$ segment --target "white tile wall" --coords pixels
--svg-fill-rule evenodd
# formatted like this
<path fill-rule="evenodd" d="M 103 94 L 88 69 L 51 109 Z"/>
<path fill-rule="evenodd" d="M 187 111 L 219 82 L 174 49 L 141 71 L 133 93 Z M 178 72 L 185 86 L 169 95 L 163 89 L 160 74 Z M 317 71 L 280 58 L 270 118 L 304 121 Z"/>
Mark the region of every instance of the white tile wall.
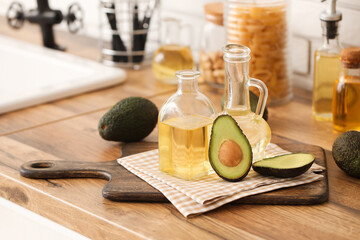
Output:
<path fill-rule="evenodd" d="M 321 3 L 321 0 L 288 0 L 291 2 L 290 7 L 291 44 L 290 46 L 293 84 L 311 90 L 312 86 L 312 58 L 314 50 L 321 44 L 321 31 L 319 15 L 322 11 L 326 9 L 327 3 Z M 190 24 L 192 27 L 191 41 L 194 52 L 198 51 L 204 19 L 203 6 L 207 2 L 221 1 L 226 2 L 226 0 L 162 0 L 161 6 L 162 10 L 162 17 L 174 17 L 182 19 L 185 24 Z M 343 19 L 340 26 L 340 40 L 343 46 L 360 46 L 360 0 L 337 0 L 338 9 L 343 13 Z M 83 7 L 85 14 L 85 26 L 80 34 L 85 34 L 97 38 L 99 33 L 98 28 L 99 4 L 99 0 L 75 0 Z M 60 9 L 65 12 L 67 8 L 74 0 L 49 0 L 51 6 L 55 9 Z M 13 0 L 0 0 L 0 15 L 4 15 L 8 6 Z M 35 0 L 16 0 L 23 3 L 25 8 L 28 9 L 35 7 Z M 57 27 L 67 29 L 64 23 Z M 184 40 L 187 40 L 188 36 L 183 36 Z"/>
<path fill-rule="evenodd" d="M 292 41 L 291 45 L 292 57 L 293 81 L 294 85 L 302 87 L 311 90 L 312 88 L 313 58 L 314 52 L 321 44 L 321 24 L 319 18 L 320 13 L 325 10 L 327 6 L 327 2 L 321 3 L 321 0 L 292 0 L 291 9 L 291 23 Z M 340 41 L 343 47 L 350 46 L 360 46 L 360 0 L 338 0 L 337 5 L 339 11 L 343 13 L 343 18 L 340 24 L 339 35 Z M 307 72 L 304 72 L 306 64 L 310 67 Z M 304 44 L 307 40 L 308 44 Z"/>

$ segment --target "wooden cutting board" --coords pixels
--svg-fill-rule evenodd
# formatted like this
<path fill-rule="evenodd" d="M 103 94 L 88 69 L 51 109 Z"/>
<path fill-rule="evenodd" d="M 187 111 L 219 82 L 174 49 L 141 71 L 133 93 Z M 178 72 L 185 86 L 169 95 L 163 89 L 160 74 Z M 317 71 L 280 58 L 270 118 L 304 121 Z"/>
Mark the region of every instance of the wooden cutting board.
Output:
<path fill-rule="evenodd" d="M 157 190 L 118 164 L 116 160 L 96 163 L 91 162 L 55 161 L 40 160 L 36 161 L 31 161 L 26 163 L 21 166 L 20 171 L 21 175 L 25 177 L 39 179 L 74 178 L 99 178 L 108 180 L 102 191 L 104 198 L 115 201 L 130 201 L 153 202 L 168 202 L 168 200 Z M 308 184 L 278 190 L 251 196 L 234 201 L 234 203 L 259 204 L 300 205 L 311 204 L 316 204 L 324 202 L 328 199 L 329 190 L 328 185 L 327 172 L 326 170 L 320 173 L 325 176 L 319 181 Z M 292 152 L 304 152 L 313 154 L 316 158 L 315 162 L 320 165 L 326 167 L 326 157 L 324 149 L 320 147 L 301 143 L 282 137 L 273 135 L 272 142 L 277 144 L 283 148 Z M 123 148 L 122 156 L 127 156 L 137 153 L 157 148 L 157 143 L 152 143 L 140 142 L 136 143 L 126 144 Z"/>

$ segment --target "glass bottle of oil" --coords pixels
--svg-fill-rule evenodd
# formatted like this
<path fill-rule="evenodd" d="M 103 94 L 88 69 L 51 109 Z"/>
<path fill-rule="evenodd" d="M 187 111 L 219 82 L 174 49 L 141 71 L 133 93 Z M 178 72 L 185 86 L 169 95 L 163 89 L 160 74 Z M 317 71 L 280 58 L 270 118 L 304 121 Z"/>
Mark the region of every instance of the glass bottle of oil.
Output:
<path fill-rule="evenodd" d="M 169 98 L 160 110 L 158 122 L 159 161 L 160 170 L 174 176 L 187 180 L 193 180 L 210 173 L 211 167 L 208 158 L 208 148 L 212 124 L 213 121 L 216 116 L 216 111 L 211 101 L 204 95 L 198 91 L 197 79 L 200 75 L 199 71 L 189 70 L 183 70 L 175 73 L 178 79 L 178 89 L 176 93 Z"/>
<path fill-rule="evenodd" d="M 192 53 L 189 45 L 186 45 L 181 42 L 180 34 L 182 30 L 186 25 L 181 25 L 180 21 L 176 19 L 172 18 L 164 19 L 163 24 L 164 33 L 161 42 L 160 46 L 154 54 L 152 60 L 152 69 L 155 75 L 156 79 L 162 82 L 170 84 L 176 84 L 177 80 L 175 76 L 175 72 L 184 69 L 191 69 L 194 67 L 194 63 Z"/>
<path fill-rule="evenodd" d="M 249 71 L 250 49 L 245 46 L 237 44 L 229 44 L 223 48 L 224 56 L 226 78 L 225 79 L 225 93 L 224 112 L 232 116 L 237 122 L 239 126 L 243 131 L 252 146 L 253 158 L 254 161 L 260 160 L 264 158 L 265 150 L 271 139 L 271 131 L 269 126 L 265 120 L 262 117 L 267 99 L 268 93 L 266 85 L 262 81 L 249 77 Z M 249 92 L 249 86 L 257 87 L 260 93 L 256 114 L 252 112 L 250 107 Z"/>
<path fill-rule="evenodd" d="M 329 0 L 329 8 L 320 15 L 323 33 L 323 42 L 321 47 L 315 51 L 314 58 L 314 67 L 313 90 L 313 105 L 312 103 L 313 115 L 316 120 L 325 121 L 332 121 L 332 108 L 333 86 L 340 73 L 340 57 L 341 47 L 338 38 L 338 25 L 342 18 L 342 14 L 336 11 L 336 0 Z"/>
<path fill-rule="evenodd" d="M 340 77 L 336 82 L 334 86 L 333 101 L 333 125 L 335 130 L 342 131 L 355 130 L 360 131 L 360 48 L 350 47 L 352 48 L 346 48 L 342 50 L 341 55 L 342 70 L 341 71 Z"/>

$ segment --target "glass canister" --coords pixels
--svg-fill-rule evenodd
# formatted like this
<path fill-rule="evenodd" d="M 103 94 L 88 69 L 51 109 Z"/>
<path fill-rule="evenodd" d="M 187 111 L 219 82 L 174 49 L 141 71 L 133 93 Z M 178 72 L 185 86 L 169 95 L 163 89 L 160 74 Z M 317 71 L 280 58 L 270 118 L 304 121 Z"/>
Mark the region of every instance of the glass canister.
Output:
<path fill-rule="evenodd" d="M 205 23 L 201 41 L 201 46 L 199 62 L 202 80 L 212 86 L 224 88 L 225 76 L 223 57 L 222 47 L 226 45 L 226 30 L 223 24 L 223 2 L 216 2 L 204 5 L 205 17 L 206 21 Z"/>
<path fill-rule="evenodd" d="M 223 48 L 224 53 L 225 69 L 226 74 L 225 93 L 224 112 L 232 116 L 236 121 L 248 139 L 252 148 L 253 156 L 253 161 L 262 160 L 265 156 L 265 150 L 271 139 L 271 131 L 269 126 L 265 120 L 262 117 L 266 104 L 268 93 L 266 85 L 260 80 L 249 77 L 250 48 L 237 44 L 229 44 Z M 249 88 L 251 86 L 256 87 L 260 92 L 258 104 L 255 114 L 252 112 L 250 107 Z"/>
<path fill-rule="evenodd" d="M 180 20 L 173 18 L 167 18 L 163 20 L 162 25 L 161 43 L 159 47 L 154 54 L 152 60 L 152 69 L 155 75 L 156 79 L 164 83 L 171 84 L 176 84 L 177 80 L 175 76 L 175 72 L 184 69 L 190 69 L 194 68 L 194 62 L 190 46 L 191 30 L 191 26 L 189 25 L 182 24 Z M 188 37 L 188 42 L 182 42 L 181 35 L 186 33 L 185 30 L 189 30 Z"/>
<path fill-rule="evenodd" d="M 200 75 L 199 71 L 189 70 L 182 70 L 175 73 L 178 80 L 178 91 L 168 99 L 162 107 L 159 114 L 158 124 L 159 148 L 159 162 L 160 170 L 174 176 L 187 180 L 193 180 L 208 174 L 211 168 L 208 158 L 208 148 L 212 125 L 213 121 L 216 116 L 216 112 L 213 104 L 206 96 L 199 92 L 198 87 L 197 79 Z"/>
<path fill-rule="evenodd" d="M 250 76 L 257 78 L 262 79 L 268 88 L 269 94 L 269 104 L 273 105 L 283 103 L 292 98 L 292 91 L 291 82 L 289 78 L 289 72 L 287 48 L 288 35 L 287 28 L 287 18 L 288 0 L 227 0 L 227 29 L 228 43 L 233 43 L 247 46 L 251 49 Z"/>

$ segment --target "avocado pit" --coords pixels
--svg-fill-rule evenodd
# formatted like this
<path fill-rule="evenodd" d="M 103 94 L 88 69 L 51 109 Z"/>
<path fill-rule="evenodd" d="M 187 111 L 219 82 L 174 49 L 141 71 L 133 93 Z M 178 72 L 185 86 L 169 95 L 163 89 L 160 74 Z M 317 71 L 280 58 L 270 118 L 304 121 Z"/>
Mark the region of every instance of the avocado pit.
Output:
<path fill-rule="evenodd" d="M 243 155 L 242 151 L 240 147 L 237 143 L 232 140 L 225 140 L 221 145 L 219 151 L 219 159 L 223 165 L 227 166 L 228 167 L 234 167 L 238 165 L 241 161 L 243 157 Z"/>

